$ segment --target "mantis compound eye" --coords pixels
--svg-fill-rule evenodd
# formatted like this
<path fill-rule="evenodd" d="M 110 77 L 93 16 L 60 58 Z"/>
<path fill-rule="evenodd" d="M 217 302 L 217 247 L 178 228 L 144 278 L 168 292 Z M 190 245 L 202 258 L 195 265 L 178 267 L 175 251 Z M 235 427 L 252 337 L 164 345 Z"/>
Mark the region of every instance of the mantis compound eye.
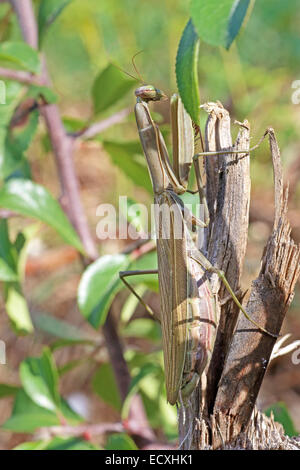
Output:
<path fill-rule="evenodd" d="M 143 85 L 135 90 L 135 96 L 147 102 L 150 101 L 158 101 L 163 100 L 167 98 L 165 94 L 160 90 L 151 85 Z"/>

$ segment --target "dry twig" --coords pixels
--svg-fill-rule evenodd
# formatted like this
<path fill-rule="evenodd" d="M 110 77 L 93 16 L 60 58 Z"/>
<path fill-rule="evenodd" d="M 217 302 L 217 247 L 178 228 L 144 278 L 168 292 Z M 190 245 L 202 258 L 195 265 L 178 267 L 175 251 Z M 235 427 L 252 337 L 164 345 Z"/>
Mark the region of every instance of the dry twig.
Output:
<path fill-rule="evenodd" d="M 249 448 L 253 449 L 300 448 L 299 442 L 287 438 L 274 422 L 255 410 L 255 402 L 276 340 L 254 328 L 242 314 L 236 326 L 238 311 L 231 300 L 222 307 L 218 332 L 213 356 L 207 372 L 207 384 L 204 375 L 201 386 L 195 393 L 189 405 L 180 411 L 180 442 L 183 442 L 182 448 Z M 250 190 L 249 156 L 238 156 L 228 153 L 225 158 L 210 157 L 206 164 L 208 178 L 207 193 L 212 223 L 207 235 L 207 249 L 210 260 L 215 266 L 224 271 L 234 289 L 238 291 L 247 240 Z M 253 282 L 246 310 L 255 321 L 269 331 L 279 334 L 285 316 L 292 299 L 296 282 L 300 273 L 300 249 L 290 237 L 291 228 L 287 219 L 287 206 L 288 192 L 284 190 L 280 154 L 273 129 L 268 129 L 269 139 L 273 165 L 275 190 L 275 210 L 273 230 L 264 251 L 261 270 L 257 279 Z M 211 107 L 206 129 L 206 141 L 207 151 L 231 149 L 230 122 L 228 113 L 219 103 Z M 247 148 L 249 140 L 249 123 L 244 122 L 235 146 L 240 149 Z M 222 287 L 219 292 L 221 300 L 225 295 Z M 219 280 L 212 278 L 213 283 Z"/>

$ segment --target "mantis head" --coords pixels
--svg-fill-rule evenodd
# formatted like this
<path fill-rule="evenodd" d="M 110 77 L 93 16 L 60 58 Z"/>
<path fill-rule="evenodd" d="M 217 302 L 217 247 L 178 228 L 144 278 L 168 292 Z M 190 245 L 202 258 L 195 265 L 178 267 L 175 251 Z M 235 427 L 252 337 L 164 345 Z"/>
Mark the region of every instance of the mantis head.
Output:
<path fill-rule="evenodd" d="M 147 102 L 150 101 L 158 101 L 167 99 L 167 96 L 160 90 L 151 85 L 142 85 L 142 86 L 136 89 L 135 92 L 135 96 L 140 99 Z"/>
<path fill-rule="evenodd" d="M 135 90 L 135 96 L 140 100 L 145 102 L 152 101 L 157 101 L 166 100 L 167 96 L 160 90 L 151 85 L 146 85 L 135 63 L 135 57 L 143 51 L 138 51 L 132 58 L 132 63 L 135 71 L 137 75 L 137 77 L 115 65 L 119 69 L 124 73 L 134 79 L 144 84 Z"/>

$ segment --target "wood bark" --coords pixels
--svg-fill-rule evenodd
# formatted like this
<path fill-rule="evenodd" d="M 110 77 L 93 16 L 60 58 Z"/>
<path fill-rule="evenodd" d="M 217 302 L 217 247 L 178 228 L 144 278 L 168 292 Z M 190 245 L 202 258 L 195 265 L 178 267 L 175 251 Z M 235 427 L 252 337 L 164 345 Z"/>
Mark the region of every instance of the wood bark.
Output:
<path fill-rule="evenodd" d="M 285 437 L 282 427 L 256 410 L 255 403 L 276 339 L 260 331 L 241 314 L 232 300 L 227 301 L 228 294 L 215 273 L 210 278 L 214 291 L 218 290 L 221 307 L 218 330 L 212 358 L 187 406 L 182 406 L 179 411 L 179 440 L 181 449 L 217 449 L 221 448 L 274 449 L 300 449 L 300 440 Z M 209 114 L 206 126 L 205 143 L 207 151 L 226 150 L 227 154 L 206 157 L 205 166 L 207 181 L 206 190 L 211 222 L 206 233 L 204 251 L 214 266 L 223 270 L 234 291 L 240 295 L 240 283 L 247 243 L 250 199 L 250 158 L 248 153 L 232 154 L 230 150 L 248 150 L 250 138 L 250 127 L 248 122 L 239 123 L 240 129 L 236 142 L 232 145 L 229 114 L 220 103 L 208 103 L 205 108 Z M 249 299 L 245 306 L 248 313 L 257 323 L 272 333 L 279 334 L 284 319 L 293 297 L 295 285 L 300 273 L 300 247 L 290 238 L 291 229 L 287 217 L 288 189 L 284 190 L 280 152 L 273 129 L 268 129 L 274 176 L 275 206 L 273 228 L 263 253 L 260 273 L 252 284 Z"/>

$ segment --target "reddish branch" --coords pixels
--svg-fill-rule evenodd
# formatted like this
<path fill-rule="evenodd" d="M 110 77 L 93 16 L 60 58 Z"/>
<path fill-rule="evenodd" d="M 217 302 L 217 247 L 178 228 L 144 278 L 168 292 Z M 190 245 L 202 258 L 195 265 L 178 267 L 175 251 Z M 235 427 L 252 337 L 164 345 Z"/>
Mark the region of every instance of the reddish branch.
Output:
<path fill-rule="evenodd" d="M 82 241 L 88 256 L 92 259 L 96 259 L 98 255 L 97 249 L 90 232 L 87 221 L 80 198 L 78 180 L 75 171 L 73 155 L 73 140 L 66 133 L 62 121 L 58 107 L 52 104 L 47 106 L 43 107 L 41 111 L 45 121 L 49 135 L 57 165 L 62 194 L 62 203 L 71 221 L 78 233 Z M 17 15 L 24 39 L 33 48 L 38 48 L 38 30 L 31 0 L 15 1 L 17 0 L 11 0 L 11 3 Z M 38 78 L 38 82 L 47 85 L 51 84 L 45 59 L 43 60 L 42 75 Z"/>
<path fill-rule="evenodd" d="M 74 164 L 74 138 L 66 134 L 57 104 L 44 105 L 41 110 L 49 135 L 55 157 L 62 194 L 62 204 L 70 220 L 74 226 L 84 246 L 90 261 L 97 259 L 98 251 L 88 225 L 87 219 L 81 201 L 78 181 Z M 123 354 L 122 345 L 110 313 L 109 313 L 103 330 L 121 396 L 124 399 L 129 391 L 130 375 Z M 9 0 L 16 13 L 24 39 L 31 47 L 38 49 L 38 29 L 31 0 Z M 34 83 L 51 84 L 45 59 L 43 57 L 43 70 L 40 77 L 34 77 L 20 72 L 9 77 L 27 84 Z M 146 415 L 141 401 L 139 399 L 131 410 L 131 419 L 137 423 L 146 421 Z M 153 437 L 153 434 L 147 423 L 148 430 L 147 435 Z M 91 136 L 92 131 L 85 130 L 85 134 Z M 8 75 L 8 71 L 2 70 L 4 74 Z"/>
<path fill-rule="evenodd" d="M 0 67 L 0 76 L 7 79 L 12 80 L 28 85 L 36 84 L 37 85 L 41 85 L 41 83 L 40 78 L 33 75 L 28 72 L 27 72 Z"/>
<path fill-rule="evenodd" d="M 126 432 L 131 435 L 135 435 L 138 433 L 143 436 L 146 441 L 142 448 L 144 450 L 160 449 L 164 450 L 168 449 L 175 450 L 174 446 L 169 445 L 154 441 L 148 441 L 147 437 L 147 433 L 144 433 L 140 426 L 130 426 L 126 423 L 117 423 L 86 424 L 76 426 L 63 425 L 61 426 L 53 426 L 45 428 L 41 428 L 33 438 L 37 440 L 47 440 L 56 436 L 73 437 L 82 437 L 87 440 L 91 440 L 95 437 L 108 433 L 117 433 Z"/>
<path fill-rule="evenodd" d="M 79 137 L 83 139 L 88 139 L 96 136 L 104 131 L 110 127 L 123 121 L 125 117 L 129 115 L 131 111 L 131 108 L 124 108 L 111 116 L 98 122 L 92 124 L 88 127 L 74 134 L 73 133 L 73 137 Z"/>

